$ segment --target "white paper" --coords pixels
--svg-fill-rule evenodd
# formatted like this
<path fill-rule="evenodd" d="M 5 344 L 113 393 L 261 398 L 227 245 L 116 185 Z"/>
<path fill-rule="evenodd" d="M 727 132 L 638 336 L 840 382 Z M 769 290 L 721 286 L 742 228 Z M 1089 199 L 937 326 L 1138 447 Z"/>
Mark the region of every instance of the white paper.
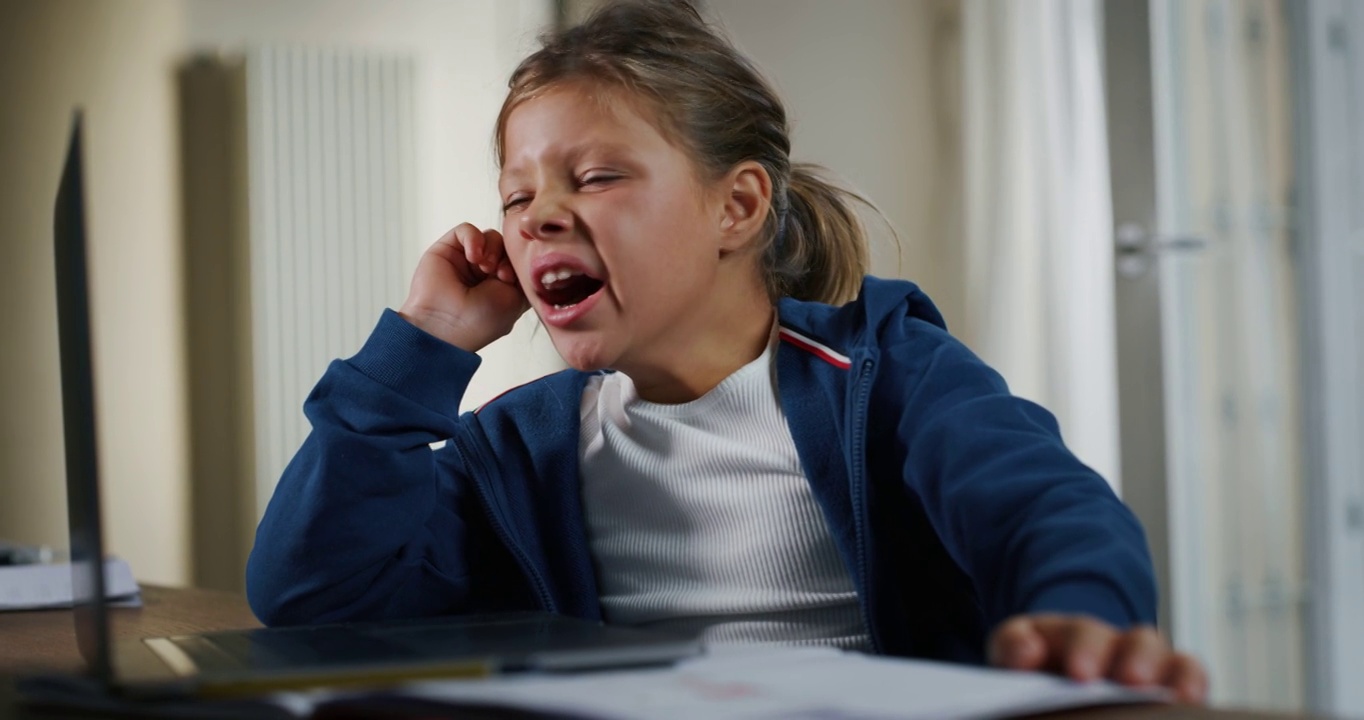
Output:
<path fill-rule="evenodd" d="M 875 720 L 900 719 L 967 720 L 1008 717 L 1087 706 L 1165 701 L 1163 691 L 1126 689 L 1106 682 L 1079 684 L 1053 676 L 845 653 L 830 649 L 764 649 L 760 651 L 716 653 L 669 668 L 562 675 L 509 676 L 487 680 L 426 682 L 409 685 L 391 694 L 457 706 L 472 703 L 546 711 L 605 720 L 698 718 L 717 720 L 765 720 L 787 718 L 814 720 Z M 297 712 L 305 705 L 348 697 L 338 694 L 292 694 L 278 698 L 280 704 Z"/>
<path fill-rule="evenodd" d="M 73 603 L 72 570 L 70 563 L 0 566 L 0 611 L 27 610 L 71 607 Z M 115 557 L 107 558 L 104 565 L 106 594 L 111 606 L 124 607 L 141 605 L 138 586 L 126 561 Z"/>

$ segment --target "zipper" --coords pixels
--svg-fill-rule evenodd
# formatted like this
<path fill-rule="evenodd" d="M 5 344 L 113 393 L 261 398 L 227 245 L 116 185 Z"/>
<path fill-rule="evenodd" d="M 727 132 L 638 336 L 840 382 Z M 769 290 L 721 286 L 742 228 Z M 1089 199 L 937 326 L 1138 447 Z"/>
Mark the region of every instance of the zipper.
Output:
<path fill-rule="evenodd" d="M 881 653 L 881 644 L 874 625 L 871 621 L 870 600 L 872 593 L 867 564 L 867 523 L 865 518 L 866 482 L 865 476 L 866 430 L 872 372 L 875 364 L 871 358 L 864 358 L 860 365 L 855 392 L 851 425 L 852 456 L 850 489 L 856 536 L 857 571 L 863 583 L 864 591 L 859 603 L 873 649 L 877 653 Z"/>
<path fill-rule="evenodd" d="M 514 540 L 507 524 L 493 507 L 490 492 L 481 478 L 489 477 L 486 464 L 482 462 L 482 458 L 468 448 L 462 438 L 455 437 L 456 446 L 467 465 L 471 463 L 478 466 L 469 473 L 479 496 L 484 513 L 490 525 L 502 543 L 511 553 L 520 566 L 523 573 L 529 578 L 543 610 L 557 614 L 558 608 L 539 569 L 533 564 L 519 543 Z"/>

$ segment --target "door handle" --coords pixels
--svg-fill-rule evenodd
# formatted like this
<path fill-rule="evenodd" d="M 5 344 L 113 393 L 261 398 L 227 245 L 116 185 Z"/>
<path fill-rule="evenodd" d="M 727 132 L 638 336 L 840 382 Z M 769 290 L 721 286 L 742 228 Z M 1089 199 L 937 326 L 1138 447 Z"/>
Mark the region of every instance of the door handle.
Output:
<path fill-rule="evenodd" d="M 1131 278 L 1140 277 L 1149 271 L 1155 254 L 1161 252 L 1194 252 L 1206 249 L 1208 241 L 1203 237 L 1182 235 L 1170 236 L 1154 236 L 1138 223 L 1126 223 L 1118 226 L 1115 237 L 1115 251 L 1118 273 L 1124 277 Z"/>

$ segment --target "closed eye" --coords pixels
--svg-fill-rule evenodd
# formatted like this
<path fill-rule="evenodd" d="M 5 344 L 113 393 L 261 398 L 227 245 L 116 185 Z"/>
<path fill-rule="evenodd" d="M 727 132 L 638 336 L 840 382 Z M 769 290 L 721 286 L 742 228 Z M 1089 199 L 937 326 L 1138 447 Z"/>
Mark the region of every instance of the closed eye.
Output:
<path fill-rule="evenodd" d="M 514 196 L 507 201 L 502 207 L 502 211 L 504 214 L 512 210 L 529 203 L 531 198 L 528 196 Z"/>
<path fill-rule="evenodd" d="M 618 174 L 602 173 L 586 175 L 579 181 L 580 186 L 599 185 L 606 184 L 623 178 Z"/>

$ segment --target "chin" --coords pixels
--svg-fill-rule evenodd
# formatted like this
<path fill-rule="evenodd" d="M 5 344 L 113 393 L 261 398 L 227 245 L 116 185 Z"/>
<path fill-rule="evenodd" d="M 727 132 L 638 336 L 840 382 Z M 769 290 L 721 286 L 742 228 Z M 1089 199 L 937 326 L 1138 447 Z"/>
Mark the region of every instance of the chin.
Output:
<path fill-rule="evenodd" d="M 607 363 L 588 360 L 577 360 L 566 357 L 562 357 L 564 361 L 569 368 L 583 372 L 594 372 L 609 368 Z"/>
<path fill-rule="evenodd" d="M 591 372 L 608 368 L 613 358 L 600 347 L 593 343 L 575 339 L 560 339 L 551 332 L 551 338 L 556 350 L 566 365 L 575 370 L 586 372 Z"/>

